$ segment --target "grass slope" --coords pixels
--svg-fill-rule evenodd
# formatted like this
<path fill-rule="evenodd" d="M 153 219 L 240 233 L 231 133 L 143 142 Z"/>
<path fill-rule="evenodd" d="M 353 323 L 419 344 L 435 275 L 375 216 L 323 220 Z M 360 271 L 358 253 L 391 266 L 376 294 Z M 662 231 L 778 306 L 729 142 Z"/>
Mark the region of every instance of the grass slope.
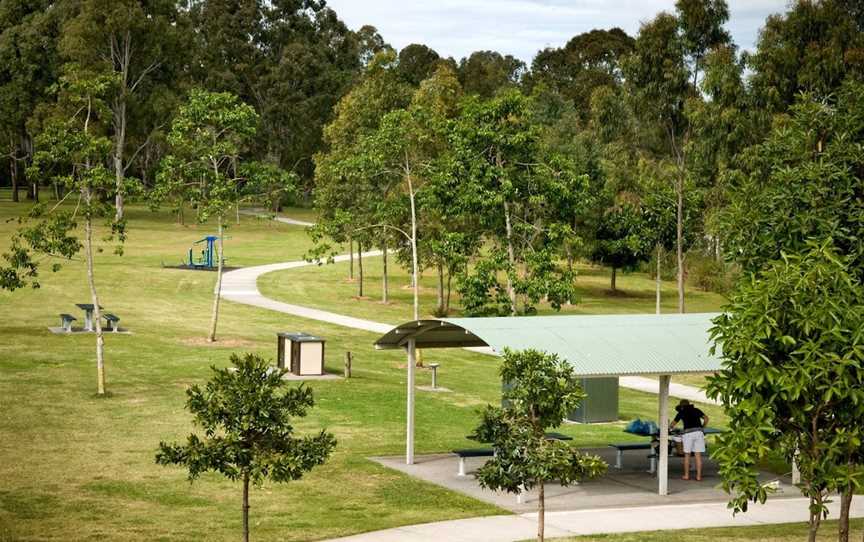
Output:
<path fill-rule="evenodd" d="M 354 379 L 313 383 L 318 406 L 298 427 L 309 432 L 324 426 L 335 433 L 340 443 L 332 460 L 297 483 L 266 485 L 251 494 L 253 534 L 257 540 L 312 540 L 414 523 L 500 513 L 495 507 L 380 467 L 364 458 L 372 455 L 401 454 L 404 446 L 404 358 L 397 353 L 373 351 L 374 335 L 226 302 L 222 306 L 217 346 L 205 344 L 214 273 L 162 269 L 161 263 L 180 263 L 192 242 L 213 231 L 209 226 L 178 226 L 167 213 L 157 214 L 132 206 L 126 255 L 118 258 L 107 249 L 98 255 L 96 274 L 104 308 L 118 315 L 133 334 L 106 337 L 106 367 L 109 398 L 95 398 L 94 337 L 85 335 L 59 336 L 46 331 L 61 312 L 79 313 L 74 303 L 89 301 L 82 261 L 69 262 L 56 274 L 45 272 L 42 289 L 0 293 L 4 317 L 0 322 L 0 520 L 0 540 L 143 540 L 236 539 L 240 530 L 240 487 L 214 474 L 189 485 L 182 470 L 155 466 L 153 459 L 159 440 L 182 440 L 193 428 L 184 404 L 186 387 L 209 379 L 211 365 L 226 366 L 230 352 L 251 351 L 273 357 L 275 331 L 302 330 L 327 338 L 327 368 L 338 372 L 344 350 L 355 352 Z M 419 453 L 444 451 L 468 444 L 464 437 L 476 423 L 476 408 L 500 398 L 496 359 L 453 349 L 426 356 L 442 363 L 440 380 L 453 394 L 419 394 L 417 405 L 417 444 Z M 229 231 L 226 252 L 230 265 L 252 265 L 300 258 L 310 242 L 301 228 L 246 217 Z M 564 427 L 582 445 L 602 445 L 611 440 L 626 440 L 621 424 Z M 656 397 L 626 390 L 621 393 L 622 418 L 656 417 Z M 27 207 L 0 202 L 0 252 L 6 248 L 14 225 L 6 221 Z M 329 285 L 309 285 L 308 300 L 328 295 Z M 719 410 L 710 408 L 711 419 L 723 424 Z M 429 373 L 420 371 L 420 384 L 429 383 Z"/>

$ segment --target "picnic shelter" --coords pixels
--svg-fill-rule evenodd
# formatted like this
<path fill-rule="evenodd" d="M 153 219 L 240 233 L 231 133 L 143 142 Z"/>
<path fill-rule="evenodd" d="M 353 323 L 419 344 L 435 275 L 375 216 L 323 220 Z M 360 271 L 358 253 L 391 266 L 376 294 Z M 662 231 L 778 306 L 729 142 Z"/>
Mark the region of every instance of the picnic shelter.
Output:
<path fill-rule="evenodd" d="M 717 313 L 696 313 L 692 314 L 573 315 L 551 316 L 429 319 L 406 322 L 392 329 L 375 342 L 376 349 L 405 349 L 407 353 L 407 379 L 406 464 L 414 464 L 414 418 L 416 350 L 439 348 L 475 348 L 501 356 L 506 349 L 517 350 L 533 349 L 557 355 L 572 365 L 577 376 L 585 378 L 624 376 L 656 376 L 659 380 L 658 408 L 659 454 L 657 469 L 659 495 L 668 495 L 669 421 L 669 385 L 673 375 L 716 372 L 721 369 L 721 351 L 711 352 L 710 328 Z"/>

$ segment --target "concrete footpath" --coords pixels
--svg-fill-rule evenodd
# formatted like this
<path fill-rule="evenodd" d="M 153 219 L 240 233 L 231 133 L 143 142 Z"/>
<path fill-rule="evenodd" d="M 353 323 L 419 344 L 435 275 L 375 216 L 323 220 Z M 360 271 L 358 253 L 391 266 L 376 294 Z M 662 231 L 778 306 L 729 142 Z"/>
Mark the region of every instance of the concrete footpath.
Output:
<path fill-rule="evenodd" d="M 316 264 L 302 260 L 256 266 L 229 271 L 223 274 L 221 297 L 226 300 L 346 327 L 383 334 L 391 330 L 396 325 L 356 318 L 327 311 L 277 301 L 263 296 L 258 289 L 257 281 L 260 276 L 270 272 L 303 267 Z M 619 378 L 619 384 L 623 387 L 655 394 L 659 393 L 659 382 L 655 379 L 632 376 Z M 670 396 L 705 403 L 715 402 L 706 397 L 703 391 L 695 387 L 674 383 L 670 384 Z M 494 355 L 490 348 L 471 348 L 472 351 Z M 378 250 L 363 253 L 363 257 L 381 256 L 382 252 Z M 348 261 L 349 255 L 341 255 L 334 258 L 335 262 Z"/>
<path fill-rule="evenodd" d="M 733 516 L 725 503 L 711 503 L 599 509 L 559 512 L 548 512 L 545 516 L 547 538 L 659 530 L 673 530 L 732 526 L 736 527 L 806 521 L 808 516 L 808 500 L 803 498 L 773 498 L 764 505 L 751 505 L 749 512 Z M 414 525 L 366 533 L 332 540 L 342 542 L 513 542 L 536 538 L 537 513 L 481 517 Z M 864 501 L 859 499 L 852 502 L 851 517 L 864 517 Z M 837 518 L 839 500 L 829 506 L 829 519 Z"/>

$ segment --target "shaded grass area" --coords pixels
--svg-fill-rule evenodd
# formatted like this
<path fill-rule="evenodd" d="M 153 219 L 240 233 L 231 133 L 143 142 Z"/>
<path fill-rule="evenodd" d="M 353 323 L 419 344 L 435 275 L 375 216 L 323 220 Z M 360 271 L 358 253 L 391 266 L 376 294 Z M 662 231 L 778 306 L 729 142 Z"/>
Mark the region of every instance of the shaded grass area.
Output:
<path fill-rule="evenodd" d="M 82 261 L 69 262 L 56 274 L 44 272 L 42 289 L 0 293 L 4 316 L 0 323 L 0 532 L 0 540 L 148 540 L 235 540 L 241 528 L 240 486 L 212 473 L 190 485 L 181 469 L 158 467 L 153 460 L 160 440 L 182 440 L 193 428 L 184 404 L 187 387 L 208 380 L 211 365 L 224 367 L 232 351 L 251 351 L 273 358 L 276 331 L 301 330 L 327 338 L 327 369 L 338 373 L 344 351 L 354 352 L 354 379 L 313 382 L 317 404 L 310 417 L 297 424 L 301 432 L 327 427 L 340 441 L 333 459 L 297 483 L 265 485 L 252 493 L 252 531 L 257 540 L 313 540 L 414 523 L 500 513 L 500 509 L 374 464 L 365 457 L 404 453 L 405 360 L 398 352 L 376 352 L 372 347 L 375 335 L 226 302 L 221 313 L 218 343 L 205 344 L 215 273 L 163 269 L 160 265 L 182 259 L 191 243 L 213 231 L 212 226 L 178 226 L 170 215 L 129 207 L 129 240 L 122 258 L 107 249 L 98 255 L 96 273 L 104 308 L 119 316 L 131 335 L 106 335 L 106 368 L 109 397 L 96 398 L 93 335 L 59 336 L 47 332 L 59 312 L 79 313 L 74 304 L 89 301 Z M 465 438 L 477 422 L 476 409 L 501 398 L 496 358 L 451 349 L 426 356 L 441 363 L 440 382 L 454 393 L 419 393 L 416 409 L 418 453 L 440 452 L 471 444 Z M 225 251 L 231 265 L 243 266 L 298 259 L 309 246 L 303 229 L 244 216 L 240 225 L 229 228 Z M 625 421 L 613 424 L 564 426 L 577 445 L 593 446 L 639 438 L 620 433 Z M 621 418 L 656 418 L 656 399 L 653 395 L 621 391 Z M 0 252 L 6 248 L 12 229 L 6 219 L 23 211 L 25 204 L 0 203 Z M 707 406 L 713 424 L 723 425 L 720 412 Z M 319 285 L 306 293 L 309 300 L 327 292 Z M 419 371 L 419 385 L 432 381 L 428 371 Z"/>
<path fill-rule="evenodd" d="M 557 542 L 730 542 L 757 540 L 764 542 L 786 542 L 792 540 L 806 540 L 808 531 L 806 523 L 788 523 L 788 524 L 698 529 L 654 531 L 623 534 L 597 535 L 553 539 Z M 822 541 L 837 540 L 837 521 L 824 521 L 820 529 L 818 540 Z M 864 520 L 854 518 L 850 523 L 851 529 L 860 531 L 864 526 Z M 857 540 L 857 536 L 853 533 L 852 538 Z"/>

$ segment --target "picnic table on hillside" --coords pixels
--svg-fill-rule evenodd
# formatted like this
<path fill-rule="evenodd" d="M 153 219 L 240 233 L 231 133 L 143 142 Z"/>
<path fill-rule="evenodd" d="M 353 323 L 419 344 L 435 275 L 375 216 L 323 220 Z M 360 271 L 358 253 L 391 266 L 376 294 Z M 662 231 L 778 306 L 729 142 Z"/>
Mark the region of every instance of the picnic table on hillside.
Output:
<path fill-rule="evenodd" d="M 85 315 L 85 322 L 84 329 L 87 331 L 93 331 L 93 313 L 96 307 L 92 304 L 76 304 L 77 307 L 84 311 Z M 102 310 L 103 306 L 99 306 L 99 309 Z"/>

